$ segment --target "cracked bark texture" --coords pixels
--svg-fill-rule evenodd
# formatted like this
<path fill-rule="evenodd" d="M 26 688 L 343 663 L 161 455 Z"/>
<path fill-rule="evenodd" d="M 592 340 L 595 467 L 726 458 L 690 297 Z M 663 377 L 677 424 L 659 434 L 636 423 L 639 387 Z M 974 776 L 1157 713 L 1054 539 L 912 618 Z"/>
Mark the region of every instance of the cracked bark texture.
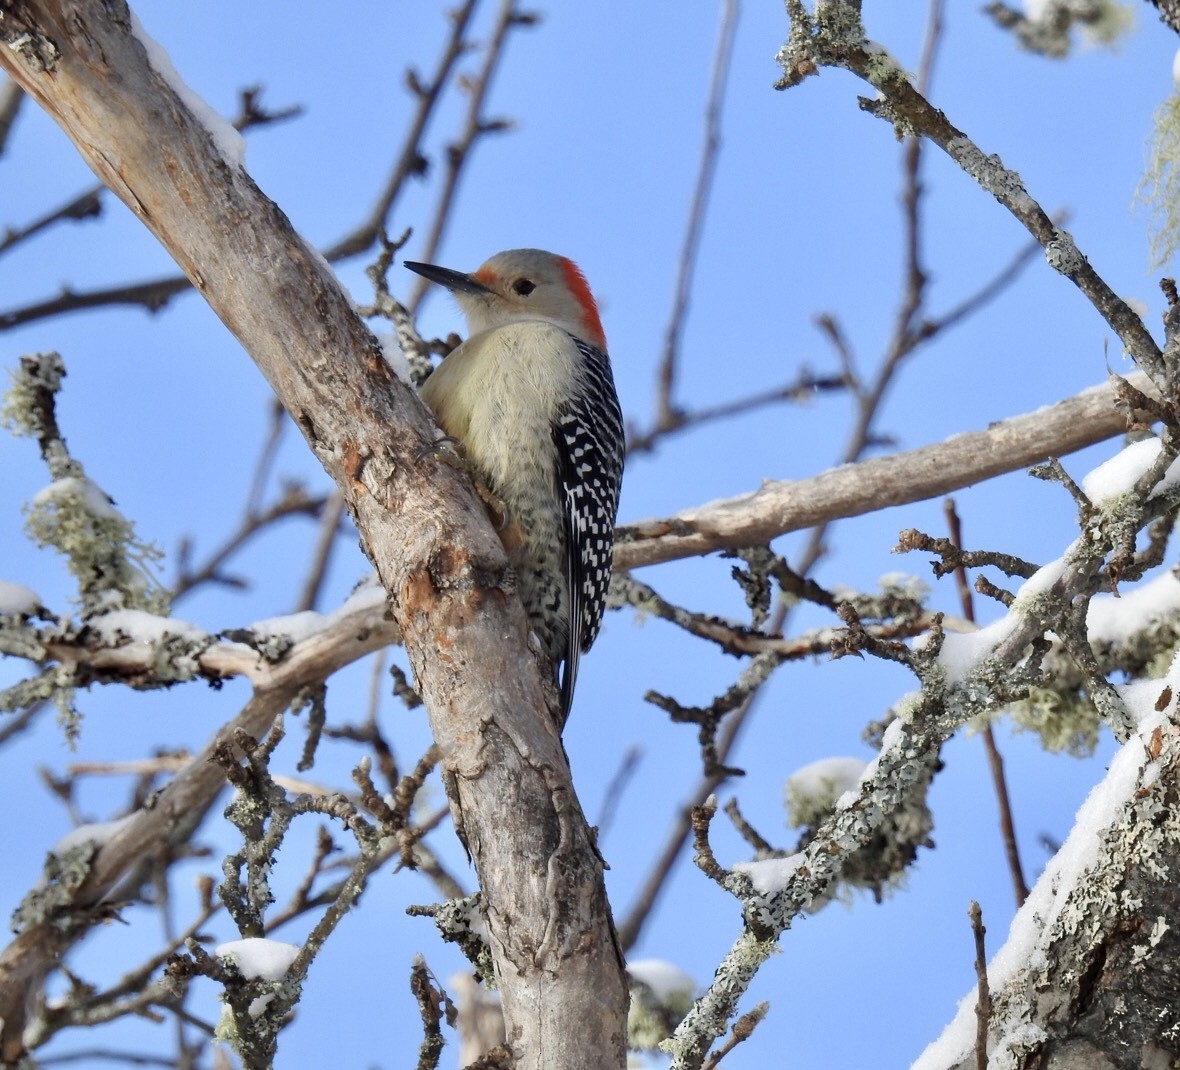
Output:
<path fill-rule="evenodd" d="M 1011 977 L 994 992 L 987 1051 L 992 1064 L 1023 1070 L 1167 1070 L 1180 1064 L 1180 897 L 1175 878 L 1180 859 L 1180 732 L 1171 722 L 1150 741 L 1132 740 L 1127 746 L 1141 748 L 1140 770 L 1118 812 L 1100 831 L 1096 857 L 1084 873 L 1064 875 L 1051 897 L 1029 903 L 1039 932 Z M 974 1070 L 978 1059 L 973 1051 L 957 1060 L 921 1060 L 923 1070 L 939 1064 L 951 1070 Z M 1162 747 L 1163 754 L 1151 762 L 1152 751 Z"/>
<path fill-rule="evenodd" d="M 511 1047 L 518 1067 L 622 1067 L 625 1057 L 626 988 L 603 885 L 602 865 L 569 779 L 568 767 L 549 712 L 549 695 L 527 646 L 527 621 L 511 589 L 504 553 L 470 485 L 422 448 L 434 439 L 428 416 L 411 389 L 397 380 L 326 266 L 243 170 L 221 156 L 207 130 L 150 64 L 123 2 L 0 2 L 0 65 L 64 130 L 96 173 L 157 237 L 262 371 L 327 471 L 340 486 L 363 543 L 387 591 L 442 753 L 457 826 L 465 831 L 483 896 Z M 5 1056 L 19 1044 L 18 992 L 3 990 Z M 99 853 L 85 895 L 102 894 L 103 856 L 119 847 L 115 840 Z M 47 957 L 59 950 L 47 927 L 39 945 Z M 22 935 L 24 955 L 37 948 L 36 928 Z"/>

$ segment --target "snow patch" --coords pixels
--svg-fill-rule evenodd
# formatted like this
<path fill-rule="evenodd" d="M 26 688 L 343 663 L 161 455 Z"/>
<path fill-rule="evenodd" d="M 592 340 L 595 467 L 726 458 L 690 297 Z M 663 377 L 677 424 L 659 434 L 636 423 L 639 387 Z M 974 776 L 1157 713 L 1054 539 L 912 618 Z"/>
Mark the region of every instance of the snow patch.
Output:
<path fill-rule="evenodd" d="M 0 616 L 24 616 L 36 613 L 42 603 L 36 592 L 23 585 L 8 581 L 0 580 Z"/>
<path fill-rule="evenodd" d="M 214 952 L 217 956 L 231 960 L 247 980 L 281 981 L 300 951 L 299 947 L 284 942 L 263 938 L 245 938 L 220 944 Z M 258 1018 L 275 997 L 272 992 L 253 999 L 248 1010 L 251 1018 Z"/>
<path fill-rule="evenodd" d="M 946 633 L 937 659 L 945 670 L 947 682 L 953 684 L 961 682 L 983 661 L 994 652 L 997 646 L 1013 632 L 1017 623 L 1017 616 L 1010 612 L 993 623 L 974 632 L 958 633 Z"/>
<path fill-rule="evenodd" d="M 1158 679 L 1137 680 L 1124 684 L 1116 684 L 1115 688 L 1136 724 L 1142 725 L 1157 717 L 1159 712 L 1176 709 L 1176 700 L 1180 692 L 1180 651 L 1177 651 L 1165 675 Z"/>
<path fill-rule="evenodd" d="M 71 476 L 56 480 L 41 489 L 34 495 L 31 504 L 35 507 L 55 502 L 58 498 L 71 498 L 79 500 L 87 511 L 96 517 L 123 521 L 121 514 L 115 509 L 109 496 L 96 484 L 87 478 L 79 476 Z"/>
<path fill-rule="evenodd" d="M 275 637 L 286 637 L 296 643 L 322 632 L 332 625 L 352 615 L 378 609 L 384 605 L 386 593 L 373 576 L 364 581 L 335 609 L 326 615 L 311 610 L 255 621 L 245 628 L 259 640 Z"/>
<path fill-rule="evenodd" d="M 1109 594 L 1097 595 L 1090 600 L 1087 615 L 1087 628 L 1091 641 L 1119 642 L 1143 631 L 1147 624 L 1177 615 L 1180 611 L 1180 580 L 1170 571 L 1165 571 L 1151 580 L 1125 592 L 1120 592 L 1119 598 Z"/>
<path fill-rule="evenodd" d="M 1166 732 L 1172 730 L 1166 716 L 1152 711 L 1151 716 L 1140 724 L 1140 731 L 1118 750 L 1104 779 L 1093 789 L 1079 810 L 1076 821 L 1064 844 L 1046 866 L 1027 899 L 1013 919 L 1005 944 L 996 952 L 987 969 L 991 992 L 1000 992 L 1021 970 L 1036 969 L 1037 961 L 1043 961 L 1042 937 L 1053 928 L 1073 891 L 1096 862 L 1106 831 L 1114 824 L 1143 778 L 1148 744 L 1157 727 Z M 913 1064 L 910 1070 L 942 1070 L 968 1058 L 975 1046 L 977 990 L 973 988 L 961 1001 L 956 1016 Z M 1000 1048 L 1011 1047 L 1019 1038 L 1011 1034 L 1001 1039 Z"/>
<path fill-rule="evenodd" d="M 242 169 L 245 153 L 245 140 L 237 129 L 213 109 L 185 83 L 176 70 L 166 50 L 148 35 L 135 13 L 131 12 L 131 32 L 143 45 L 150 65 L 208 132 L 217 150 L 228 165 L 236 169 Z"/>
<path fill-rule="evenodd" d="M 769 896 L 783 891 L 794 874 L 803 863 L 804 856 L 801 852 L 782 858 L 774 858 L 748 862 L 737 862 L 732 867 L 734 872 L 743 873 L 750 877 L 754 889 L 759 895 Z"/>
<path fill-rule="evenodd" d="M 395 337 L 388 335 L 378 337 L 386 361 L 397 378 L 404 383 L 413 387 L 410 365 L 403 351 Z"/>
<path fill-rule="evenodd" d="M 829 757 L 810 763 L 791 774 L 787 782 L 789 788 L 810 796 L 825 795 L 837 797 L 844 792 L 856 788 L 867 765 L 864 760 L 854 757 Z"/>
<path fill-rule="evenodd" d="M 107 642 L 113 644 L 125 639 L 134 642 L 152 643 L 161 641 L 166 637 L 175 637 L 198 641 L 206 639 L 208 634 L 191 624 L 175 618 L 155 615 L 142 610 L 128 609 L 118 609 L 89 617 L 85 623 Z"/>
<path fill-rule="evenodd" d="M 1082 479 L 1082 489 L 1093 503 L 1100 506 L 1130 492 L 1136 482 L 1156 463 L 1162 448 L 1161 440 L 1153 437 L 1129 444 L 1113 457 L 1098 466 Z M 1163 477 L 1151 492 L 1150 497 L 1155 497 L 1173 488 L 1180 479 L 1180 457 L 1170 464 Z"/>
<path fill-rule="evenodd" d="M 136 817 L 138 812 L 134 812 L 121 818 L 106 822 L 90 823 L 78 826 L 61 837 L 50 849 L 51 854 L 60 858 L 73 849 L 84 844 L 92 844 L 96 847 L 100 847 L 111 840 L 120 831 L 131 823 Z"/>
<path fill-rule="evenodd" d="M 1157 459 L 1161 448 L 1160 439 L 1151 438 L 1129 444 L 1113 457 L 1099 465 L 1082 479 L 1082 489 L 1093 504 L 1099 505 L 1126 493 Z"/>
<path fill-rule="evenodd" d="M 698 987 L 695 979 L 678 967 L 664 960 L 654 959 L 646 959 L 628 963 L 627 970 L 632 979 L 646 985 L 652 992 L 656 1000 L 662 1003 L 667 1001 L 670 997 L 683 996 L 692 996 Z"/>
<path fill-rule="evenodd" d="M 234 963 L 245 978 L 278 981 L 283 978 L 301 949 L 296 945 L 264 938 L 245 938 L 220 944 L 214 951 L 217 956 L 228 959 Z"/>

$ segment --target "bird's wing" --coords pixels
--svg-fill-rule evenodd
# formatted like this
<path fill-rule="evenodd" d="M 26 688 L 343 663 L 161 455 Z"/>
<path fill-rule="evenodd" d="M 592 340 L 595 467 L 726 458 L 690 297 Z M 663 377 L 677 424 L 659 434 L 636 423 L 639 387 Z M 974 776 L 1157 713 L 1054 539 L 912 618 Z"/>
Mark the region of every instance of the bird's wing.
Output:
<path fill-rule="evenodd" d="M 569 715 L 580 654 L 588 650 L 598 636 L 612 565 L 614 528 L 620 491 L 624 449 L 623 421 L 607 354 L 577 337 L 573 338 L 584 358 L 585 380 L 581 396 L 562 405 L 552 428 L 558 456 L 558 480 L 564 501 L 566 581 L 569 594 L 569 634 L 562 678 L 563 719 Z"/>

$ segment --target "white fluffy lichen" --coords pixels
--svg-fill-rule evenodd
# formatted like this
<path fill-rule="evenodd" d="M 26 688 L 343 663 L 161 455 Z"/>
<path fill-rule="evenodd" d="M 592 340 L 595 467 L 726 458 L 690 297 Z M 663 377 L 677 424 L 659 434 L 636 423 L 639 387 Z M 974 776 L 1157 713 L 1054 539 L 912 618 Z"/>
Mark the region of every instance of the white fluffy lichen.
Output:
<path fill-rule="evenodd" d="M 71 456 L 57 427 L 54 411 L 55 398 L 66 372 L 59 353 L 45 353 L 22 357 L 0 407 L 0 423 L 18 436 L 36 439 L 52 480 L 26 507 L 26 530 L 38 545 L 56 548 L 66 557 L 69 569 L 79 583 L 79 599 L 85 616 L 113 609 L 141 609 L 159 613 L 167 610 L 167 596 L 152 571 L 162 552 L 136 535 L 133 524 L 116 509 L 111 498 L 86 475 L 81 462 Z"/>
<path fill-rule="evenodd" d="M 38 545 L 57 549 L 66 557 L 69 570 L 77 578 L 83 611 L 89 613 L 118 609 L 140 609 L 156 613 L 167 611 L 167 596 L 153 572 L 162 555 L 160 549 L 138 537 L 133 524 L 115 508 L 110 498 L 92 481 L 81 474 L 58 478 L 37 493 L 26 507 L 26 531 Z"/>
<path fill-rule="evenodd" d="M 1150 245 L 1153 266 L 1160 267 L 1170 260 L 1180 246 L 1180 86 L 1155 110 L 1147 166 L 1135 193 L 1135 200 L 1149 210 L 1151 230 Z"/>

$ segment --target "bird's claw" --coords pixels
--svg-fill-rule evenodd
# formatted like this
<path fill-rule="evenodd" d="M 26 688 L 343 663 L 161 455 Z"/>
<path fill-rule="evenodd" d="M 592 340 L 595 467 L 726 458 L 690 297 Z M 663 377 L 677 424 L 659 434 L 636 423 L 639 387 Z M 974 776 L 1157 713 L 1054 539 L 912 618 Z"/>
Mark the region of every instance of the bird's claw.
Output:
<path fill-rule="evenodd" d="M 445 435 L 441 435 L 432 441 L 421 446 L 418 451 L 418 460 L 423 461 L 429 459 L 435 460 L 470 474 L 474 470 L 462 451 L 462 445 L 458 439 Z"/>
<path fill-rule="evenodd" d="M 498 533 L 503 532 L 510 523 L 510 514 L 505 504 L 487 485 L 482 479 L 475 465 L 465 456 L 461 442 L 453 437 L 443 435 L 421 449 L 420 459 L 430 458 L 464 473 L 470 478 L 478 495 L 483 502 Z"/>

